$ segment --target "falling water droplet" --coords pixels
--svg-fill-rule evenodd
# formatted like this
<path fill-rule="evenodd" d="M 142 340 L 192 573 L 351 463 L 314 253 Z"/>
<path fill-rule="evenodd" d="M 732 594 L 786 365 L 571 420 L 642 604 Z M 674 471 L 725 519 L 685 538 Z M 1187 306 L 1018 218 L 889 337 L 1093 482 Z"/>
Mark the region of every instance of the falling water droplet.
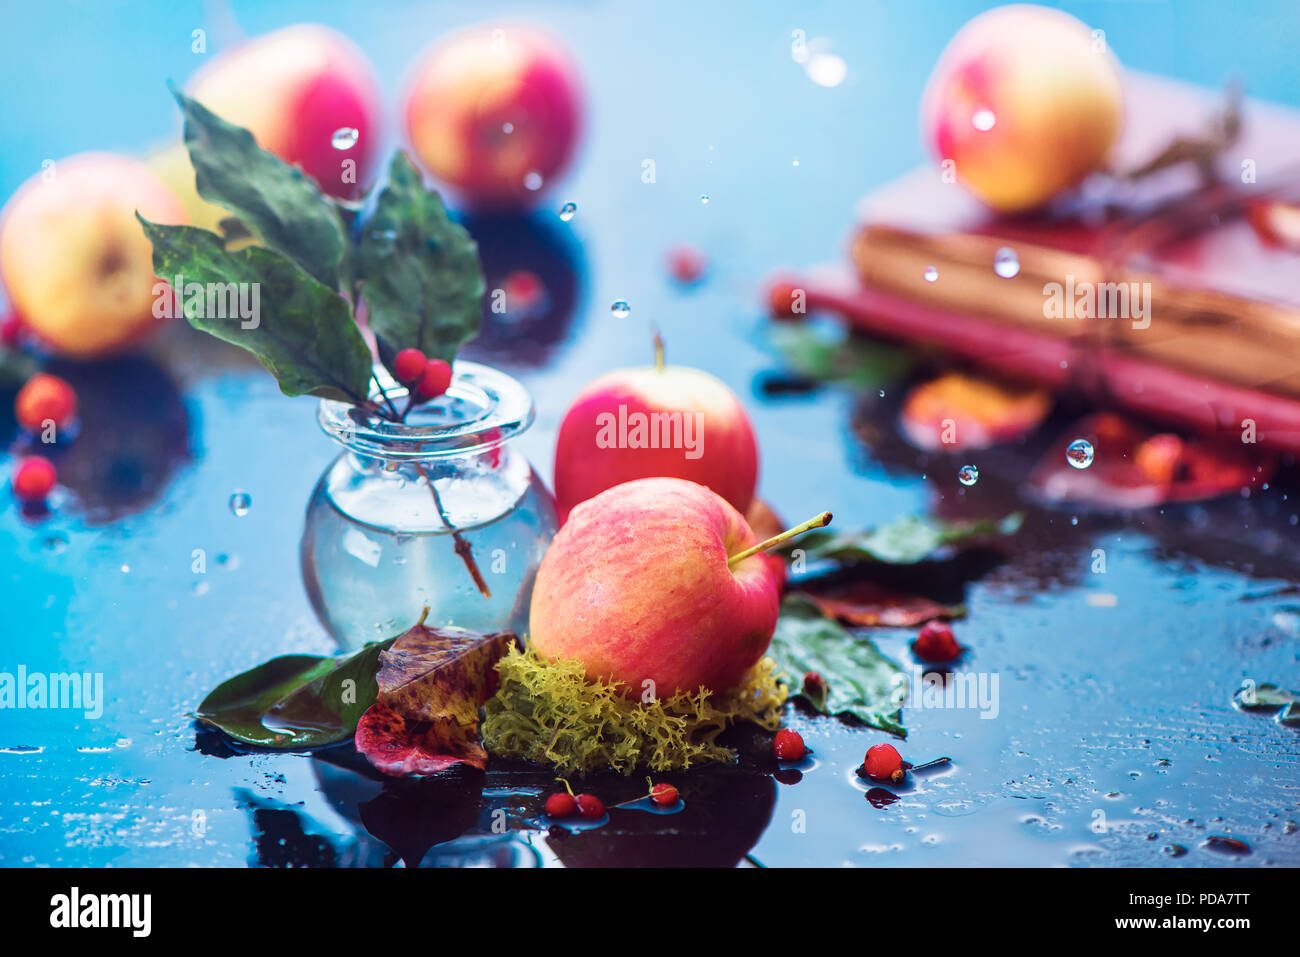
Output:
<path fill-rule="evenodd" d="M 978 480 L 979 474 L 977 467 L 973 465 L 964 465 L 957 471 L 958 479 L 961 484 L 968 487 L 975 485 Z"/>
<path fill-rule="evenodd" d="M 534 170 L 526 174 L 523 181 L 525 187 L 530 191 L 538 191 L 542 186 L 544 181 L 542 176 L 538 171 Z"/>
<path fill-rule="evenodd" d="M 331 144 L 336 150 L 344 151 L 349 150 L 355 146 L 359 139 L 359 130 L 352 127 L 341 127 L 332 133 Z"/>
<path fill-rule="evenodd" d="M 937 268 L 932 265 L 927 265 L 923 273 L 923 277 L 926 282 L 932 283 L 938 280 L 939 274 Z"/>
<path fill-rule="evenodd" d="M 997 249 L 994 259 L 994 271 L 1001 278 L 1013 278 L 1019 274 L 1021 266 L 1016 252 L 1008 246 Z"/>
<path fill-rule="evenodd" d="M 611 312 L 615 318 L 622 319 L 626 318 L 630 315 L 631 311 L 630 305 L 624 300 L 617 300 L 611 306 Z"/>
<path fill-rule="evenodd" d="M 231 495 L 229 502 L 229 508 L 234 515 L 242 517 L 248 513 L 251 507 L 251 497 L 246 491 L 238 490 Z"/>
<path fill-rule="evenodd" d="M 990 131 L 996 125 L 996 117 L 994 113 L 986 107 L 981 107 L 974 112 L 971 119 L 972 124 L 974 128 L 982 132 Z"/>
<path fill-rule="evenodd" d="M 573 219 L 577 209 L 576 203 L 571 202 L 566 202 L 562 207 L 559 213 L 560 220 L 567 222 Z"/>
<path fill-rule="evenodd" d="M 1088 468 L 1093 462 L 1095 453 L 1093 445 L 1087 440 L 1080 438 L 1071 442 L 1067 448 L 1066 453 L 1067 462 L 1072 466 L 1078 469 Z"/>
<path fill-rule="evenodd" d="M 710 197 L 706 194 L 702 194 L 700 198 L 701 204 L 706 205 L 710 203 Z"/>

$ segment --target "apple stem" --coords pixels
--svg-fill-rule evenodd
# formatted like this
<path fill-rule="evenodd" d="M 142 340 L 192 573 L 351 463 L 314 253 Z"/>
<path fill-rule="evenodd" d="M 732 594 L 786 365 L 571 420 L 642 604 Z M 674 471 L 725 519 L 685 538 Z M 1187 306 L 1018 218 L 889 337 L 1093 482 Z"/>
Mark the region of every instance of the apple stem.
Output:
<path fill-rule="evenodd" d="M 665 344 L 656 323 L 652 321 L 651 325 L 653 332 L 654 362 L 656 371 L 663 372 L 665 365 Z"/>
<path fill-rule="evenodd" d="M 728 558 L 728 568 L 732 568 L 737 564 L 747 558 L 771 548 L 812 529 L 826 526 L 832 520 L 832 512 L 826 511 L 802 523 L 754 545 Z"/>

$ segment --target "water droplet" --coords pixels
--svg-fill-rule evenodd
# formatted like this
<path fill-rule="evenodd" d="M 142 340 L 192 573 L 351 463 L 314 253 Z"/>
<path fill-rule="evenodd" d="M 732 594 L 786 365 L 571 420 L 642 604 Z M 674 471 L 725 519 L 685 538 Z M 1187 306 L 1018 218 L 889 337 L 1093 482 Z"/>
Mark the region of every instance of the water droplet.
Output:
<path fill-rule="evenodd" d="M 986 107 L 981 107 L 973 113 L 971 121 L 974 128 L 982 132 L 991 130 L 996 125 L 996 117 L 994 113 Z"/>
<path fill-rule="evenodd" d="M 994 271 L 1001 278 L 1013 278 L 1019 274 L 1021 266 L 1016 251 L 1008 247 L 1002 247 L 996 251 L 994 259 Z"/>
<path fill-rule="evenodd" d="M 611 312 L 615 318 L 622 319 L 626 318 L 630 315 L 631 311 L 630 305 L 624 300 L 617 300 L 611 306 Z"/>
<path fill-rule="evenodd" d="M 937 269 L 934 265 L 929 265 L 924 268 L 923 277 L 926 282 L 932 283 L 938 280 L 939 274 Z"/>
<path fill-rule="evenodd" d="M 513 133 L 514 129 L 513 123 L 506 121 L 502 126 L 502 132 L 507 135 Z"/>
<path fill-rule="evenodd" d="M 1080 438 L 1071 442 L 1067 448 L 1066 453 L 1067 462 L 1072 466 L 1078 469 L 1088 468 L 1094 462 L 1094 447 L 1088 440 Z"/>
<path fill-rule="evenodd" d="M 706 205 L 710 203 L 710 197 L 706 194 L 702 194 L 700 198 L 701 204 Z"/>
<path fill-rule="evenodd" d="M 544 181 L 542 176 L 538 171 L 534 170 L 526 174 L 523 181 L 525 187 L 530 191 L 538 191 L 542 186 Z"/>
<path fill-rule="evenodd" d="M 349 150 L 355 146 L 359 139 L 359 130 L 352 127 L 341 127 L 332 133 L 331 144 L 336 150 L 344 151 Z"/>
<path fill-rule="evenodd" d="M 973 465 L 964 465 L 957 471 L 958 479 L 961 484 L 968 487 L 975 485 L 978 480 L 979 474 L 977 467 Z"/>
<path fill-rule="evenodd" d="M 577 209 L 576 203 L 571 202 L 566 202 L 562 207 L 559 213 L 560 220 L 567 222 L 573 219 Z"/>
<path fill-rule="evenodd" d="M 800 164 L 799 158 L 795 158 L 792 161 L 792 165 L 797 168 Z"/>
<path fill-rule="evenodd" d="M 251 497 L 247 492 L 240 490 L 236 490 L 231 496 L 229 500 L 229 508 L 234 515 L 241 517 L 247 515 L 251 507 Z"/>
<path fill-rule="evenodd" d="M 1176 858 L 1184 856 L 1188 853 L 1188 849 L 1184 846 L 1177 844 L 1170 844 L 1162 847 L 1162 853 L 1167 856 Z"/>

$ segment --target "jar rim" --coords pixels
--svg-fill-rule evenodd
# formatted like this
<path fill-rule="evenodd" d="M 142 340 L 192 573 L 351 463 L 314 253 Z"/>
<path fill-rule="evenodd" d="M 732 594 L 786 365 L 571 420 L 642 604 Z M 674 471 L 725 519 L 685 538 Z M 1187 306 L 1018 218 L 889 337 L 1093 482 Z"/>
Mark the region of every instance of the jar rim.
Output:
<path fill-rule="evenodd" d="M 468 454 L 498 447 L 526 430 L 534 422 L 535 410 L 531 395 L 514 377 L 491 367 L 462 359 L 453 362 L 453 377 L 445 395 L 416 408 L 417 421 L 401 423 L 365 414 L 351 403 L 323 398 L 318 406 L 318 421 L 324 433 L 353 452 L 390 459 L 421 459 Z M 401 409 L 410 391 L 395 380 L 383 365 L 377 363 L 372 372 L 378 385 L 369 398 L 382 403 L 385 395 Z"/>

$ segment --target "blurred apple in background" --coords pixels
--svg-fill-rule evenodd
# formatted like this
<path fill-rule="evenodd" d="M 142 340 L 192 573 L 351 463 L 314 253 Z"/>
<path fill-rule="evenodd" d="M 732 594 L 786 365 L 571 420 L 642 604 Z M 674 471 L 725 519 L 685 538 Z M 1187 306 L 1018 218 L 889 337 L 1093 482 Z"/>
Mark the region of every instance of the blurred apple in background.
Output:
<path fill-rule="evenodd" d="M 345 200 L 358 199 L 371 183 L 378 154 L 382 110 L 380 90 L 371 65 L 359 48 L 343 35 L 316 24 L 297 24 L 257 37 L 221 53 L 197 72 L 188 85 L 189 94 L 227 121 L 249 129 L 262 147 L 311 176 L 326 193 Z M 194 189 L 194 173 L 183 145 L 177 142 L 153 155 L 148 162 L 183 199 L 194 223 L 211 229 L 230 214 L 202 200 Z"/>
<path fill-rule="evenodd" d="M 611 371 L 590 383 L 573 402 L 560 425 L 556 447 L 555 488 L 558 515 L 563 523 L 573 507 L 608 488 L 635 479 L 664 476 L 685 479 L 708 487 L 743 514 L 751 507 L 757 481 L 758 465 L 757 443 L 749 417 L 734 393 L 713 375 L 690 367 L 656 365 Z"/>
<path fill-rule="evenodd" d="M 956 178 L 992 208 L 1006 213 L 1032 209 L 1101 167 L 1119 131 L 1123 114 L 1119 65 L 1100 34 L 1095 36 L 1084 23 L 1060 11 L 1029 5 L 1014 5 L 992 9 L 968 22 L 946 47 L 930 78 L 923 101 L 923 129 L 926 140 L 940 159 L 954 161 Z"/>
<path fill-rule="evenodd" d="M 85 153 L 54 163 L 21 186 L 0 213 L 0 278 L 15 309 L 29 330 L 55 351 L 71 357 L 94 358 L 134 346 L 163 321 L 153 315 L 155 277 L 152 262 L 152 249 L 136 217 L 136 211 L 154 222 L 183 223 L 187 219 L 178 198 L 143 164 L 128 158 L 106 153 Z"/>
<path fill-rule="evenodd" d="M 506 24 L 468 28 L 436 43 L 416 64 L 404 112 L 407 137 L 420 161 L 433 176 L 460 193 L 469 204 L 479 208 L 518 208 L 532 205 L 568 164 L 575 150 L 581 123 L 581 89 L 577 72 L 569 53 L 556 41 L 530 25 Z"/>

